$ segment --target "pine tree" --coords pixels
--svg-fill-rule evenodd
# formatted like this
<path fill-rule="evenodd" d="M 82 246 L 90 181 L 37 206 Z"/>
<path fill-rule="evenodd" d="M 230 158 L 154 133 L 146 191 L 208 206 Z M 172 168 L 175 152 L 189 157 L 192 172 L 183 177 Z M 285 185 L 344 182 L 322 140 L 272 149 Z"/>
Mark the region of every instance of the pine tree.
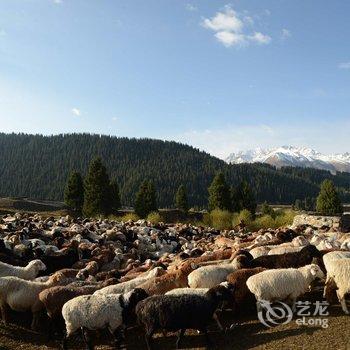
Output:
<path fill-rule="evenodd" d="M 101 158 L 96 158 L 90 163 L 88 173 L 85 179 L 85 194 L 84 199 L 83 212 L 85 216 L 108 215 L 111 211 L 111 204 L 110 183 L 106 168 L 103 164 Z"/>
<path fill-rule="evenodd" d="M 324 180 L 321 185 L 319 196 L 317 198 L 316 209 L 320 214 L 325 215 L 332 215 L 341 214 L 343 211 L 343 209 L 339 196 L 333 183 L 331 180 Z"/>
<path fill-rule="evenodd" d="M 188 202 L 186 190 L 184 185 L 180 185 L 178 189 L 176 194 L 175 199 L 176 208 L 184 212 L 185 214 L 188 210 Z"/>
<path fill-rule="evenodd" d="M 148 181 L 147 201 L 148 211 L 149 211 L 148 213 L 159 210 L 158 209 L 157 202 L 157 197 L 155 187 L 152 181 Z"/>
<path fill-rule="evenodd" d="M 247 181 L 243 181 L 240 188 L 241 204 L 242 209 L 246 209 L 249 210 L 254 216 L 256 209 L 257 205 L 254 194 L 251 189 Z"/>
<path fill-rule="evenodd" d="M 142 218 L 146 218 L 148 214 L 154 211 L 157 211 L 158 207 L 157 209 L 156 192 L 153 183 L 150 181 L 145 180 L 141 185 L 138 192 L 137 192 L 135 201 L 134 206 L 135 213 L 140 217 Z"/>
<path fill-rule="evenodd" d="M 115 213 L 120 209 L 121 205 L 119 189 L 118 183 L 117 183 L 116 179 L 113 179 L 110 184 L 110 199 L 111 211 Z"/>
<path fill-rule="evenodd" d="M 230 189 L 227 184 L 223 172 L 217 173 L 208 189 L 209 195 L 208 205 L 210 211 L 216 209 L 227 210 L 231 210 L 231 200 Z"/>
<path fill-rule="evenodd" d="M 242 200 L 241 195 L 240 186 L 235 186 L 237 187 L 231 187 L 231 208 L 233 212 L 239 212 L 243 209 L 242 206 Z"/>
<path fill-rule="evenodd" d="M 76 213 L 80 214 L 82 211 L 84 200 L 84 185 L 82 177 L 80 173 L 74 170 L 70 175 L 68 179 L 64 193 L 64 201 L 67 206 Z"/>

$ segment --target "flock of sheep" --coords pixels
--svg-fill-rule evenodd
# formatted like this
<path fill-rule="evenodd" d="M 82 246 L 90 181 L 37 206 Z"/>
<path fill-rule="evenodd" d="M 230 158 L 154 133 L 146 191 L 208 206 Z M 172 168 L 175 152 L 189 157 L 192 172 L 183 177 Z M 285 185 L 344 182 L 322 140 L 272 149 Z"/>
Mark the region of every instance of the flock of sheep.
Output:
<path fill-rule="evenodd" d="M 124 334 L 129 327 L 139 326 L 143 328 L 148 349 L 152 348 L 152 336 L 157 332 L 179 332 L 176 344 L 179 348 L 186 329 L 194 329 L 205 334 L 207 343 L 211 343 L 206 329 L 214 322 L 223 332 L 227 328 L 220 319 L 218 310 L 229 309 L 235 315 L 239 315 L 244 305 L 253 304 L 259 311 L 265 302 L 284 301 L 290 303 L 294 311 L 296 299 L 311 289 L 316 279 L 324 281 L 324 297 L 329 301 L 334 300 L 335 291 L 344 313 L 349 314 L 344 296 L 350 292 L 350 234 L 324 228 L 320 229 L 304 226 L 267 230 L 251 233 L 242 228 L 238 231 L 218 231 L 213 229 L 181 224 L 152 224 L 142 221 L 125 223 L 105 220 L 83 220 L 64 217 L 57 219 L 17 214 L 4 216 L 0 221 L 0 304 L 3 323 L 7 321 L 11 311 L 32 313 L 31 329 L 39 331 L 50 321 L 50 333 L 61 335 L 63 349 L 67 347 L 67 342 L 72 335 L 80 332 L 88 349 L 93 349 L 94 332 L 107 329 L 113 338 L 115 346 L 119 346 L 125 341 Z"/>

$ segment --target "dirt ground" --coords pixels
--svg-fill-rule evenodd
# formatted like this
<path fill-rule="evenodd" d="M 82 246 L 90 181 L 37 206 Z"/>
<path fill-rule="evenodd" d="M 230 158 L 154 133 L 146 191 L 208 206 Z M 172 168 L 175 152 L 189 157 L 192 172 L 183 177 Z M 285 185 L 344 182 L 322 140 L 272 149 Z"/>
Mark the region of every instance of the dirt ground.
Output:
<path fill-rule="evenodd" d="M 328 318 L 328 329 L 317 326 L 299 326 L 293 319 L 289 324 L 277 326 L 273 328 L 267 328 L 259 322 L 254 314 L 245 317 L 239 326 L 224 334 L 217 330 L 214 324 L 210 329 L 209 335 L 216 349 L 221 350 L 265 349 L 304 350 L 350 350 L 350 316 L 345 315 L 339 306 L 333 306 L 329 307 L 330 314 Z M 0 350 L 12 349 L 43 350 L 60 349 L 60 341 L 48 340 L 46 335 L 35 333 L 28 330 L 30 320 L 29 316 L 16 321 L 22 325 L 10 324 L 6 326 L 0 325 Z M 133 350 L 146 349 L 142 329 L 135 328 L 129 330 L 126 335 L 126 348 Z M 187 331 L 183 341 L 182 348 L 189 349 L 205 349 L 205 340 L 203 335 L 199 335 L 193 331 Z M 153 344 L 153 349 L 175 349 L 176 335 L 169 333 L 167 338 L 158 333 Z M 98 341 L 97 350 L 109 350 L 114 348 L 110 345 L 110 338 L 102 334 Z M 84 345 L 79 336 L 70 340 L 67 346 L 71 349 L 84 349 Z M 219 316 L 226 326 L 230 325 L 234 320 L 228 311 Z"/>

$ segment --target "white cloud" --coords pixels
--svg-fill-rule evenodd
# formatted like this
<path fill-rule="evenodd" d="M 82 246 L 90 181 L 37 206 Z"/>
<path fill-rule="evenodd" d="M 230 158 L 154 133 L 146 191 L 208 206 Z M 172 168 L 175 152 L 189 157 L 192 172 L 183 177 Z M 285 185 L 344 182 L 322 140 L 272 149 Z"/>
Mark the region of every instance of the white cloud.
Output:
<path fill-rule="evenodd" d="M 194 12 L 192 11 L 197 11 L 198 9 L 196 6 L 190 3 L 187 3 L 185 7 L 186 9 L 186 10 L 190 11 Z"/>
<path fill-rule="evenodd" d="M 237 33 L 226 31 L 220 31 L 215 34 L 215 36 L 219 42 L 220 41 L 224 46 L 228 47 L 238 45 L 242 46 L 242 45 L 246 44 L 246 40 L 244 35 Z"/>
<path fill-rule="evenodd" d="M 119 119 L 117 117 L 113 117 L 111 118 L 113 122 L 117 121 Z"/>
<path fill-rule="evenodd" d="M 341 69 L 350 69 L 350 61 L 348 62 L 343 62 L 338 65 L 338 68 Z"/>
<path fill-rule="evenodd" d="M 7 33 L 6 32 L 4 29 L 0 29 L 0 37 L 6 36 Z"/>
<path fill-rule="evenodd" d="M 281 35 L 281 39 L 283 40 L 287 39 L 291 37 L 291 33 L 290 30 L 289 30 L 285 28 L 283 28 L 282 31 Z"/>
<path fill-rule="evenodd" d="M 250 40 L 255 42 L 259 44 L 269 44 L 271 40 L 272 40 L 270 36 L 263 34 L 260 32 L 256 32 L 252 35 L 248 36 L 248 37 Z"/>
<path fill-rule="evenodd" d="M 215 38 L 226 47 L 238 46 L 237 47 L 246 45 L 250 42 L 260 44 L 267 44 L 271 42 L 271 36 L 258 32 L 249 33 L 247 26 L 251 28 L 254 24 L 253 18 L 250 16 L 243 16 L 234 10 L 227 4 L 221 12 L 217 12 L 212 18 L 204 18 L 201 24 L 204 28 L 214 31 Z"/>
<path fill-rule="evenodd" d="M 63 2 L 63 0 L 53 0 L 53 3 L 56 4 L 62 4 Z"/>
<path fill-rule="evenodd" d="M 243 27 L 243 22 L 239 18 L 236 12 L 230 7 L 226 6 L 224 12 L 217 12 L 215 16 L 210 19 L 206 18 L 203 22 L 203 26 L 206 28 L 211 29 L 215 31 L 227 31 L 240 32 Z"/>
<path fill-rule="evenodd" d="M 79 109 L 75 107 L 71 109 L 71 111 L 73 115 L 78 116 L 78 117 L 81 116 L 81 112 L 80 109 Z"/>

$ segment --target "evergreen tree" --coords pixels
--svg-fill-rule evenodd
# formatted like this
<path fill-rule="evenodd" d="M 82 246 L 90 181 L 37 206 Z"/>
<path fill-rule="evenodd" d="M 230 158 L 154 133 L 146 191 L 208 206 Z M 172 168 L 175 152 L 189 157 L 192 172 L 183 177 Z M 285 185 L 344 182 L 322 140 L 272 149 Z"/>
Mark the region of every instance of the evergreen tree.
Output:
<path fill-rule="evenodd" d="M 157 197 L 155 187 L 152 181 L 148 181 L 147 201 L 147 204 L 149 213 L 158 210 L 157 201 Z"/>
<path fill-rule="evenodd" d="M 242 201 L 240 187 L 238 186 L 234 187 L 231 187 L 231 210 L 238 213 L 239 212 L 243 209 L 242 206 Z"/>
<path fill-rule="evenodd" d="M 90 162 L 88 173 L 85 179 L 85 192 L 83 210 L 84 215 L 86 216 L 107 215 L 111 213 L 111 204 L 110 181 L 107 172 L 106 168 L 103 164 L 101 158 L 96 158 Z"/>
<path fill-rule="evenodd" d="M 256 209 L 257 205 L 254 194 L 249 185 L 247 181 L 243 181 L 240 188 L 241 205 L 242 209 L 246 209 L 249 210 L 254 216 Z"/>
<path fill-rule="evenodd" d="M 74 170 L 70 175 L 68 179 L 64 193 L 64 202 L 69 208 L 77 213 L 81 213 L 82 211 L 84 200 L 84 185 L 82 177 L 80 173 Z"/>
<path fill-rule="evenodd" d="M 145 180 L 141 185 L 138 192 L 137 191 L 134 207 L 135 212 L 138 216 L 142 218 L 146 218 L 148 214 L 152 212 L 157 210 L 156 192 L 153 183 L 150 181 Z"/>
<path fill-rule="evenodd" d="M 186 213 L 188 210 L 188 203 L 186 190 L 184 185 L 180 185 L 175 196 L 176 208 Z"/>
<path fill-rule="evenodd" d="M 216 209 L 227 210 L 231 210 L 231 200 L 230 189 L 227 184 L 223 172 L 217 173 L 208 189 L 209 195 L 208 205 L 210 211 Z"/>
<path fill-rule="evenodd" d="M 116 212 L 120 209 L 121 205 L 119 189 L 118 183 L 117 183 L 116 179 L 113 179 L 110 184 L 110 199 L 111 211 L 115 213 Z"/>
<path fill-rule="evenodd" d="M 343 211 L 343 209 L 339 196 L 333 183 L 331 180 L 324 180 L 321 185 L 321 189 L 318 197 L 317 198 L 316 211 L 323 215 L 332 215 L 341 214 Z"/>

